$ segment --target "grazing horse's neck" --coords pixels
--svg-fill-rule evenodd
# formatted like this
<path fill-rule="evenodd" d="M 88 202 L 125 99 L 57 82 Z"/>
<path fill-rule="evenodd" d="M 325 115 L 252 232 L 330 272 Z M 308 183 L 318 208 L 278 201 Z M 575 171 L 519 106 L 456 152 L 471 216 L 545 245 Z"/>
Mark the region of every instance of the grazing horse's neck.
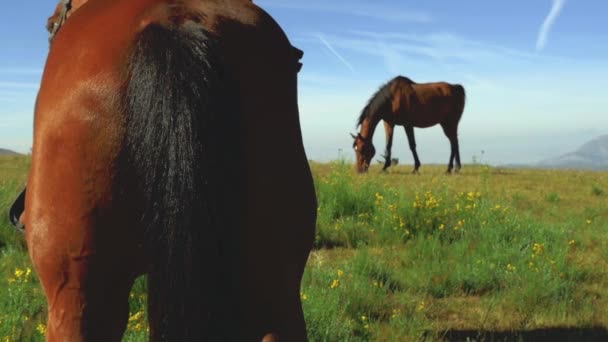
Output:
<path fill-rule="evenodd" d="M 365 139 L 371 139 L 373 136 L 376 128 L 380 120 L 380 115 L 376 115 L 371 118 L 368 118 L 364 119 L 361 125 L 360 135 Z"/>

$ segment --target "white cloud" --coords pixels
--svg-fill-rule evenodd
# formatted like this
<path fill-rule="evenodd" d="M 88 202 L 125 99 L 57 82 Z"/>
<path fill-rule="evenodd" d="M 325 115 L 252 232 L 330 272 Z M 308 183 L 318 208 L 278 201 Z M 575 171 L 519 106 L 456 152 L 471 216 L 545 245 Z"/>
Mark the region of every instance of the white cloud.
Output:
<path fill-rule="evenodd" d="M 546 44 L 550 31 L 561 12 L 565 3 L 565 0 L 553 0 L 552 6 L 550 11 L 545 19 L 542 24 L 538 34 L 536 46 L 536 50 L 539 51 L 543 50 Z"/>
<path fill-rule="evenodd" d="M 442 32 L 426 34 L 413 34 L 397 32 L 380 32 L 352 30 L 344 34 L 331 36 L 334 47 L 349 49 L 362 53 L 386 57 L 395 58 L 394 54 L 398 53 L 413 58 L 423 58 L 432 63 L 438 63 L 463 62 L 473 64 L 487 64 L 497 65 L 496 61 L 506 61 L 510 62 L 515 59 L 519 61 L 535 62 L 539 60 L 539 55 L 502 46 L 470 39 L 447 32 Z M 558 57 L 543 56 L 542 58 L 556 58 Z M 385 55 L 390 52 L 390 56 Z"/>
<path fill-rule="evenodd" d="M 335 56 L 348 68 L 350 69 L 350 71 L 354 73 L 354 69 L 351 63 L 346 60 L 341 54 L 337 52 L 331 44 L 327 41 L 323 35 L 323 34 L 320 33 L 316 35 L 318 38 L 325 47 Z"/>

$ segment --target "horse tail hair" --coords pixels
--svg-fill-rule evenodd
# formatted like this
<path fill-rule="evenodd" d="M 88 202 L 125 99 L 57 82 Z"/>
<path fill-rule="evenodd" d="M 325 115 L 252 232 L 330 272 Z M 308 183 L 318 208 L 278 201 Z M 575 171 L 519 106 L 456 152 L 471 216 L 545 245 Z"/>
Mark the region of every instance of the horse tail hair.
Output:
<path fill-rule="evenodd" d="M 455 115 L 457 121 L 455 122 L 459 122 L 464 110 L 466 99 L 466 94 L 465 90 L 463 86 L 459 84 L 456 84 L 452 86 L 452 88 L 455 102 L 454 103 L 454 117 Z"/>
<path fill-rule="evenodd" d="M 194 341 L 218 339 L 217 310 L 222 306 L 217 291 L 220 287 L 217 274 L 221 272 L 220 245 L 222 218 L 217 198 L 221 187 L 218 183 L 220 156 L 226 147 L 219 141 L 216 124 L 226 113 L 224 96 L 226 83 L 215 37 L 199 26 L 189 23 L 177 25 L 151 23 L 137 34 L 129 56 L 124 104 L 127 113 L 124 152 L 133 184 L 128 184 L 130 190 L 134 188 L 142 202 L 139 208 L 143 233 L 143 243 L 149 265 L 147 278 L 148 294 L 148 314 L 151 341 Z"/>

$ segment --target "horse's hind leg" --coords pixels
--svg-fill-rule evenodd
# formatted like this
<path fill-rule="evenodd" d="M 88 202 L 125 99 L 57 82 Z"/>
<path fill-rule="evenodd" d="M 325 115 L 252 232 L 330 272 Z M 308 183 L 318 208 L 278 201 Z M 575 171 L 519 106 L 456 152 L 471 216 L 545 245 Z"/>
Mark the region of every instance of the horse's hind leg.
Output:
<path fill-rule="evenodd" d="M 409 146 L 414 158 L 415 163 L 415 167 L 413 173 L 418 173 L 418 171 L 421 165 L 421 163 L 418 157 L 416 149 L 416 145 L 413 126 L 404 126 L 405 130 L 408 140 Z"/>
<path fill-rule="evenodd" d="M 454 128 L 454 134 L 453 132 L 454 139 L 456 166 L 456 172 L 459 172 L 461 168 L 461 164 L 460 155 L 458 138 L 458 134 L 457 130 L 458 128 L 457 123 Z"/>
<path fill-rule="evenodd" d="M 446 136 L 449 139 L 451 147 L 451 151 L 448 166 L 447 173 L 451 173 L 454 168 L 454 159 L 456 159 L 456 167 L 455 171 L 458 172 L 461 168 L 458 139 L 457 134 L 457 126 L 446 123 L 442 123 L 441 125 Z"/>
<path fill-rule="evenodd" d="M 58 185 L 65 186 L 65 182 L 55 182 L 50 178 L 41 182 L 35 180 L 28 185 L 26 213 L 26 236 L 31 259 L 43 286 L 48 302 L 47 341 L 120 341 L 127 325 L 129 309 L 128 300 L 135 273 L 129 265 L 134 261 L 126 248 L 128 239 L 124 231 L 121 235 L 118 230 L 99 219 L 98 205 L 87 210 L 83 208 L 83 203 L 88 203 L 86 196 L 78 196 L 73 186 L 66 186 L 66 192 L 58 193 L 61 188 L 51 188 Z"/>

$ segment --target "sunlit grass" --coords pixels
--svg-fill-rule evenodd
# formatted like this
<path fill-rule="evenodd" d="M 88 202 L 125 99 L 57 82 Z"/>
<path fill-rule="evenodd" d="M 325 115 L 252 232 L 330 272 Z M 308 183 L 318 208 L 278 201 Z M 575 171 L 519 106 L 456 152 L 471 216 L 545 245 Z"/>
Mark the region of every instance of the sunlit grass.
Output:
<path fill-rule="evenodd" d="M 523 330 L 544 327 L 573 327 L 608 326 L 608 212 L 604 189 L 608 189 L 608 172 L 598 172 L 510 169 L 466 165 L 460 175 L 445 176 L 443 166 L 424 166 L 421 175 L 411 175 L 407 165 L 382 173 L 375 166 L 368 174 L 356 175 L 352 165 L 343 161 L 326 164 L 312 164 L 319 202 L 316 241 L 303 278 L 301 296 L 311 341 L 401 341 L 439 338 L 444 331 L 453 329 L 494 330 Z M 23 185 L 29 163 L 25 158 L 0 161 L 0 283 L 0 340 L 42 340 L 45 332 L 46 304 L 36 276 L 32 269 L 22 238 L 7 225 L 6 209 Z M 125 341 L 144 341 L 147 337 L 145 281 L 139 277 L 130 295 L 130 314 Z"/>

